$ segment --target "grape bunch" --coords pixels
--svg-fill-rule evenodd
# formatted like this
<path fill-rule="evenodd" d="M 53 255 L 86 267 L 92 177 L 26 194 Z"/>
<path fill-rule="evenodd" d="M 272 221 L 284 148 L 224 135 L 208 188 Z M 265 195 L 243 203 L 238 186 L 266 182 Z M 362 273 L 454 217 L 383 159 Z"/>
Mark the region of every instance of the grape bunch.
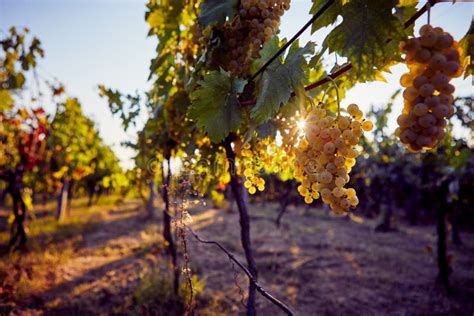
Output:
<path fill-rule="evenodd" d="M 276 140 L 272 137 L 268 137 L 263 139 L 257 139 L 251 144 L 246 144 L 240 152 L 239 168 L 238 172 L 246 178 L 244 185 L 252 195 L 258 191 L 263 191 L 265 188 L 265 181 L 261 176 L 262 169 L 266 174 L 291 172 L 292 167 L 293 165 L 292 156 L 287 155 L 282 146 L 277 145 Z"/>
<path fill-rule="evenodd" d="M 305 202 L 309 204 L 321 196 L 324 203 L 329 205 L 336 214 L 343 214 L 348 212 L 349 208 L 357 206 L 359 202 L 355 190 L 351 188 L 344 188 L 350 179 L 349 174 L 356 161 L 359 152 L 356 148 L 364 131 L 370 131 L 373 127 L 373 123 L 363 118 L 363 114 L 356 104 L 350 104 L 347 109 L 350 116 L 331 116 L 329 112 L 321 108 L 317 108 L 308 113 L 305 120 L 304 133 L 296 149 L 295 178 L 301 182 L 298 191 L 304 198 Z"/>
<path fill-rule="evenodd" d="M 259 154 L 264 151 L 265 145 L 257 142 L 255 146 L 254 150 L 252 150 L 250 144 L 246 144 L 243 148 L 241 152 L 241 163 L 243 171 L 243 175 L 245 176 L 246 180 L 244 184 L 250 194 L 255 194 L 257 190 L 263 191 L 265 187 L 265 183 L 264 179 L 260 176 L 260 172 L 262 168 L 262 163 L 261 158 Z"/>
<path fill-rule="evenodd" d="M 289 9 L 290 4 L 290 0 L 242 0 L 240 3 L 239 12 L 236 18 L 224 26 L 222 39 L 224 50 L 224 68 L 239 77 L 244 77 L 249 74 L 250 68 L 251 60 L 259 57 L 259 52 L 263 44 L 273 37 L 279 28 L 280 18 L 283 15 L 284 11 Z"/>
<path fill-rule="evenodd" d="M 405 60 L 410 72 L 401 75 L 400 84 L 406 88 L 403 93 L 404 103 L 404 110 L 397 120 L 399 127 L 396 132 L 402 143 L 406 145 L 411 151 L 434 148 L 445 135 L 446 119 L 452 116 L 454 112 L 453 101 L 453 94 L 455 87 L 449 83 L 451 79 L 462 75 L 463 71 L 460 61 L 461 49 L 458 44 L 449 33 L 445 32 L 439 27 L 434 28 L 428 24 L 420 28 L 420 37 L 409 39 L 401 44 L 401 50 L 406 54 Z"/>

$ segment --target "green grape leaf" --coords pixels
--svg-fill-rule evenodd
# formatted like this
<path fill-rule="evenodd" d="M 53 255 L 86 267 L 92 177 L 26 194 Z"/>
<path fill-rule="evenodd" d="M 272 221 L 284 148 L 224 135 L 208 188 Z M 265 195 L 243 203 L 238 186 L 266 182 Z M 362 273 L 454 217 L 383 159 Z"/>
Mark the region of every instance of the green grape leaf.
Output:
<path fill-rule="evenodd" d="M 254 73 L 258 71 L 260 67 L 262 67 L 278 50 L 282 46 L 286 43 L 286 39 L 282 39 L 281 43 L 277 35 L 275 35 L 267 42 L 263 46 L 259 53 L 260 57 L 252 62 L 251 69 L 251 73 Z M 283 60 L 282 55 L 280 55 L 272 62 L 281 64 Z"/>
<path fill-rule="evenodd" d="M 172 61 L 174 56 L 173 56 L 169 53 L 163 53 L 165 54 L 161 54 L 156 58 L 151 59 L 150 72 L 148 79 L 149 81 L 157 71 L 167 60 L 171 62 Z"/>
<path fill-rule="evenodd" d="M 128 94 L 124 96 L 120 91 L 107 88 L 103 85 L 99 85 L 99 96 L 104 98 L 107 100 L 109 108 L 112 114 L 119 115 L 122 121 L 122 125 L 126 132 L 131 125 L 136 125 L 136 120 L 140 114 L 142 98 L 139 94 L 133 95 Z"/>
<path fill-rule="evenodd" d="M 237 98 L 237 94 L 242 92 L 245 85 L 246 81 L 231 78 L 227 72 L 222 71 L 213 71 L 206 75 L 203 80 L 198 81 L 198 86 L 191 94 L 191 106 L 189 110 L 189 118 L 196 122 L 198 126 L 204 129 L 212 141 L 217 143 L 223 140 L 230 132 L 235 131 L 239 128 L 242 122 L 242 115 L 239 102 Z"/>
<path fill-rule="evenodd" d="M 398 6 L 401 7 L 414 7 L 418 4 L 418 0 L 399 0 Z"/>
<path fill-rule="evenodd" d="M 380 73 L 392 61 L 400 57 L 400 52 L 398 48 L 398 41 L 405 37 L 405 33 L 402 22 L 391 11 L 398 2 L 394 0 L 385 1 L 353 0 L 344 6 L 342 23 L 335 27 L 326 38 L 327 44 L 330 52 L 335 52 L 342 56 L 346 57 L 354 66 L 352 74 L 356 76 L 358 81 L 374 80 L 380 78 Z M 387 43 L 388 39 L 392 39 L 391 43 Z"/>
<path fill-rule="evenodd" d="M 306 98 L 308 98 L 305 91 L 303 87 L 300 88 L 294 91 L 294 96 L 291 97 L 289 101 L 280 108 L 280 115 L 286 118 L 290 118 L 294 116 L 296 112 L 296 111 L 300 111 L 300 114 L 304 109 L 306 104 L 310 104 Z"/>
<path fill-rule="evenodd" d="M 313 33 L 324 27 L 334 24 L 336 22 L 337 18 L 341 13 L 341 9 L 344 4 L 348 2 L 347 0 L 337 0 L 317 19 L 312 23 L 311 33 Z M 328 1 L 326 0 L 313 0 L 313 4 L 309 12 L 314 15 L 315 13 L 319 11 L 322 6 Z"/>
<path fill-rule="evenodd" d="M 151 30 L 151 34 L 150 35 L 154 33 L 153 30 L 157 31 L 160 33 L 177 29 L 182 18 L 181 14 L 183 11 L 185 5 L 184 1 L 178 0 L 170 0 L 165 3 L 161 3 L 161 0 L 158 4 L 156 1 L 151 1 L 147 6 L 149 10 L 145 15 L 145 19 L 149 25 Z"/>
<path fill-rule="evenodd" d="M 155 10 L 149 14 L 146 18 L 146 20 L 151 28 L 164 27 L 168 27 L 169 29 L 169 25 L 166 25 L 166 11 L 164 10 Z"/>
<path fill-rule="evenodd" d="M 275 35 L 267 42 L 259 52 L 260 56 L 261 57 L 256 60 L 256 63 L 260 66 L 261 66 L 268 60 L 279 50 L 280 46 L 280 45 L 284 45 L 286 43 L 286 39 L 282 39 L 281 44 L 279 38 Z M 281 61 L 282 59 L 281 55 L 276 58 Z"/>
<path fill-rule="evenodd" d="M 290 47 L 288 54 L 285 59 L 284 66 L 287 67 L 290 80 L 294 89 L 295 90 L 303 86 L 306 81 L 305 74 L 307 70 L 307 62 L 305 56 L 313 54 L 315 50 L 315 44 L 312 42 L 308 42 L 305 47 L 299 47 L 298 41 L 295 41 Z"/>
<path fill-rule="evenodd" d="M 255 120 L 258 123 L 262 123 L 266 121 L 276 114 L 282 103 L 286 103 L 289 99 L 292 91 L 290 82 L 286 70 L 281 63 L 279 66 L 270 67 L 263 73 L 258 85 L 257 104 L 251 109 L 251 118 Z"/>
<path fill-rule="evenodd" d="M 395 7 L 395 14 L 402 24 L 403 24 L 413 16 L 417 11 L 417 9 L 415 5 L 409 5 L 409 1 L 407 1 L 402 7 L 401 3 L 399 6 Z M 412 36 L 414 33 L 414 28 L 415 24 L 413 22 L 412 24 L 405 28 L 405 34 L 408 36 Z"/>
<path fill-rule="evenodd" d="M 465 36 L 461 39 L 459 43 L 462 49 L 461 63 L 465 69 L 464 72 L 464 79 L 474 74 L 474 69 L 474 20 L 473 20 L 469 29 Z"/>
<path fill-rule="evenodd" d="M 14 103 L 14 101 L 9 91 L 7 90 L 0 90 L 0 111 L 2 112 L 11 109 Z"/>
<path fill-rule="evenodd" d="M 237 12 L 238 0 L 205 0 L 201 6 L 201 12 L 198 18 L 199 23 L 204 27 L 209 25 L 215 23 L 223 24 L 227 19 L 232 19 Z"/>
<path fill-rule="evenodd" d="M 288 54 L 283 62 L 279 59 L 275 60 L 263 73 L 258 83 L 257 90 L 257 102 L 251 111 L 251 118 L 260 124 L 265 122 L 276 114 L 280 108 L 281 104 L 287 103 L 291 96 L 292 92 L 302 88 L 306 80 L 307 62 L 305 56 L 314 53 L 314 43 L 310 42 L 304 47 L 299 47 L 298 41 L 295 41 L 290 48 Z"/>
<path fill-rule="evenodd" d="M 277 132 L 277 128 L 276 124 L 272 121 L 271 120 L 257 127 L 256 130 L 257 134 L 260 139 L 264 139 L 270 137 L 275 137 Z"/>

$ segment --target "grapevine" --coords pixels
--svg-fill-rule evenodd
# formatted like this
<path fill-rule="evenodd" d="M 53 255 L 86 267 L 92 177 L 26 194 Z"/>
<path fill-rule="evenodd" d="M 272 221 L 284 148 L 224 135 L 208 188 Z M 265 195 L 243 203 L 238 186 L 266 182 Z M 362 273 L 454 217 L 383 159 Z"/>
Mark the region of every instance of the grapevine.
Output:
<path fill-rule="evenodd" d="M 29 37 L 27 29 L 0 30 L 0 212 L 0 227 L 10 223 L 10 242 L 1 231 L 0 240 L 7 241 L 9 249 L 24 249 L 29 229 L 35 240 L 26 258 L 1 256 L 0 275 L 13 276 L 11 285 L 0 279 L 0 309 L 8 313 L 27 313 L 32 304 L 39 312 L 58 311 L 74 313 L 85 302 L 91 302 L 83 313 L 127 313 L 129 307 L 142 314 L 242 314 L 238 301 L 246 305 L 246 315 L 269 314 L 294 314 L 287 301 L 303 315 L 327 310 L 327 299 L 317 297 L 319 284 L 304 281 L 320 277 L 321 255 L 312 256 L 313 249 L 333 251 L 362 276 L 366 268 L 359 249 L 345 250 L 346 244 L 358 242 L 349 228 L 334 240 L 332 223 L 350 225 L 336 220 L 324 221 L 324 227 L 312 225 L 327 214 L 316 214 L 320 205 L 357 223 L 368 233 L 374 221 L 363 222 L 365 217 L 381 216 L 373 231 L 392 231 L 394 223 L 437 221 L 438 280 L 448 291 L 450 270 L 457 268 L 447 247 L 450 230 L 454 244 L 462 244 L 458 230 L 473 224 L 471 176 L 474 164 L 472 138 L 455 135 L 473 127 L 471 96 L 463 107 L 454 99 L 454 78 L 473 75 L 473 22 L 467 34 L 458 42 L 444 29 L 430 25 L 430 8 L 442 0 L 409 1 L 313 0 L 308 17 L 285 39 L 279 25 L 292 0 L 147 0 L 145 18 L 156 47 L 150 63 L 147 90 L 127 95 L 100 84 L 100 96 L 106 98 L 111 112 L 119 118 L 127 137 L 136 130 L 138 135 L 121 144 L 135 152 L 133 169 L 124 173 L 115 154 L 99 134 L 96 123 L 83 113 L 90 106 L 66 94 L 64 85 L 42 79 L 43 65 L 37 69 L 38 60 L 45 55 L 38 39 Z M 82 289 L 81 280 L 70 282 L 60 273 L 68 255 L 76 253 L 78 237 L 88 237 L 89 229 L 100 245 L 76 254 L 85 259 L 96 254 L 113 263 L 99 267 L 109 282 L 97 282 L 98 300 Z M 384 74 L 402 61 L 408 67 L 389 102 L 364 114 L 356 103 L 341 108 L 341 101 L 354 86 L 384 79 Z M 115 193 L 128 205 L 113 205 L 109 212 L 99 207 L 89 213 L 77 212 L 73 199 L 87 194 L 89 207 L 102 195 Z M 384 264 L 399 264 L 412 257 L 409 237 L 398 258 L 378 261 L 384 282 L 414 275 L 398 269 L 391 276 L 383 274 Z M 231 266 L 221 274 L 221 261 L 206 251 L 194 251 L 189 235 L 227 256 Z M 43 247 L 56 241 L 60 242 L 45 259 L 58 269 L 43 269 L 33 261 Z M 395 133 L 390 133 L 393 103 L 402 92 L 403 87 L 404 107 Z M 429 307 L 436 312 L 463 313 L 466 298 L 462 297 L 454 304 Z M 45 102 L 41 86 L 51 87 L 51 103 L 58 108 L 49 114 L 37 106 Z M 344 291 L 360 291 L 364 284 L 348 287 L 345 276 L 331 286 L 329 295 L 345 285 Z M 57 221 L 71 217 L 64 225 L 49 225 L 51 210 L 47 201 L 55 199 Z M 299 39 L 310 28 L 312 33 L 325 29 L 319 43 Z M 415 21 L 427 12 L 428 22 L 417 35 L 413 35 Z M 379 288 L 369 290 L 390 302 L 390 287 Z M 267 231 L 265 222 L 275 211 L 278 230 Z M 148 264 L 168 270 L 150 269 L 158 278 L 141 275 L 141 269 Z M 371 248 L 384 259 L 391 242 Z M 285 209 L 295 211 L 283 226 L 279 226 Z M 127 199 L 140 197 L 146 206 L 136 208 Z M 425 243 L 425 235 L 410 231 L 417 241 Z M 4 222 L 4 207 L 11 206 L 12 215 Z M 346 311 L 354 302 L 337 300 Z M 147 223 L 142 224 L 139 209 L 145 209 Z M 246 275 L 245 286 L 238 278 L 239 268 Z M 125 279 L 114 271 L 122 270 L 127 263 Z M 41 198 L 45 205 L 39 211 L 34 209 Z M 64 299 L 63 290 L 71 290 L 70 300 Z M 77 271 L 77 277 L 88 272 L 86 266 Z M 51 261 L 59 251 L 67 257 Z M 110 247 L 125 238 L 124 247 Z M 320 244 L 319 233 L 326 232 L 322 241 L 333 245 Z M 335 66 L 329 72 L 330 60 L 335 56 Z M 275 296 L 262 287 L 266 282 Z M 419 310 L 420 304 L 413 304 L 412 310 Z M 231 288 L 233 280 L 239 295 Z M 219 234 L 218 242 L 210 235 Z M 131 259 L 138 263 L 128 267 Z M 363 137 L 375 127 L 373 134 Z"/>

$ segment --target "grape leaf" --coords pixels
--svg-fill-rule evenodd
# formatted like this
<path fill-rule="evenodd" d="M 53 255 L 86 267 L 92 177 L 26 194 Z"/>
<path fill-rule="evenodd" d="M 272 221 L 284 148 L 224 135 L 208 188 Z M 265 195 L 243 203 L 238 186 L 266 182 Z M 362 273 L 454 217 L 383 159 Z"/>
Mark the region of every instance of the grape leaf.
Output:
<path fill-rule="evenodd" d="M 277 128 L 276 124 L 272 121 L 267 121 L 267 122 L 257 127 L 256 131 L 258 136 L 260 139 L 264 139 L 270 137 L 275 137 L 277 132 Z"/>
<path fill-rule="evenodd" d="M 461 63 L 465 69 L 464 72 L 464 79 L 474 74 L 474 59 L 473 61 L 474 55 L 474 20 L 473 20 L 469 29 L 465 36 L 461 39 L 459 43 L 462 49 Z"/>
<path fill-rule="evenodd" d="M 166 19 L 166 16 L 163 10 L 156 10 L 152 12 L 146 17 L 146 20 L 151 28 L 154 28 L 164 26 L 166 27 L 165 23 Z"/>
<path fill-rule="evenodd" d="M 418 4 L 418 0 L 399 0 L 399 2 L 398 6 L 401 7 L 414 7 Z"/>
<path fill-rule="evenodd" d="M 12 107 L 14 102 L 12 97 L 9 91 L 7 90 L 0 90 L 0 111 L 2 112 L 7 110 L 11 108 Z"/>
<path fill-rule="evenodd" d="M 242 92 L 247 81 L 233 79 L 225 72 L 221 70 L 211 72 L 198 82 L 198 86 L 191 94 L 191 106 L 189 112 L 189 118 L 196 122 L 198 126 L 204 129 L 212 141 L 217 143 L 223 140 L 231 131 L 235 131 L 240 127 L 242 120 L 242 116 L 239 103 L 237 98 L 237 94 Z"/>
<path fill-rule="evenodd" d="M 284 65 L 288 70 L 289 77 L 291 81 L 292 85 L 295 90 L 300 87 L 303 87 L 303 85 L 306 81 L 305 75 L 307 63 L 305 56 L 313 54 L 315 50 L 315 45 L 313 42 L 309 42 L 303 47 L 299 47 L 298 41 L 295 41 L 290 47 L 288 54 L 285 59 Z"/>
<path fill-rule="evenodd" d="M 400 21 L 403 24 L 415 14 L 416 14 L 417 10 L 416 6 L 414 5 L 409 5 L 409 1 L 407 1 L 404 5 L 400 4 L 399 5 L 395 7 L 395 15 Z M 413 36 L 414 32 L 414 28 L 415 24 L 413 23 L 404 29 L 407 36 Z"/>
<path fill-rule="evenodd" d="M 396 6 L 398 2 L 394 0 L 385 1 L 353 0 L 343 7 L 343 20 L 327 37 L 325 41 L 326 42 L 330 52 L 335 52 L 342 56 L 347 57 L 350 62 L 354 65 L 353 75 L 357 76 L 358 81 L 374 80 L 383 68 L 393 60 L 400 57 L 400 52 L 398 48 L 398 41 L 406 36 L 402 22 L 392 13 L 392 9 Z M 392 39 L 391 43 L 387 43 L 388 39 Z"/>
<path fill-rule="evenodd" d="M 281 42 L 276 34 L 267 42 L 263 46 L 259 53 L 260 57 L 252 61 L 251 68 L 251 73 L 256 73 L 263 65 L 266 62 L 278 51 L 278 49 L 286 43 L 286 39 L 284 39 Z M 282 55 L 279 55 L 273 63 L 279 63 L 281 64 L 283 60 Z"/>
<path fill-rule="evenodd" d="M 214 23 L 218 23 L 220 24 L 224 23 L 227 19 L 231 19 L 237 12 L 238 0 L 205 0 L 201 6 L 201 12 L 198 18 L 199 23 L 204 27 Z"/>
<path fill-rule="evenodd" d="M 340 15 L 342 6 L 349 1 L 345 0 L 337 0 L 317 19 L 312 23 L 311 34 L 322 28 L 331 25 L 335 23 L 338 16 Z M 309 12 L 314 15 L 328 0 L 313 0 L 313 4 Z"/>
<path fill-rule="evenodd" d="M 306 80 L 306 76 L 307 64 L 305 56 L 314 52 L 314 43 L 310 42 L 304 47 L 300 47 L 297 40 L 292 45 L 283 63 L 281 58 L 276 59 L 263 73 L 258 83 L 257 90 L 257 102 L 251 111 L 251 118 L 255 120 L 259 124 L 263 123 L 275 115 L 278 111 L 281 105 L 287 103 L 291 96 L 291 92 L 302 88 Z M 262 63 L 266 60 L 261 59 Z"/>
<path fill-rule="evenodd" d="M 123 126 L 126 132 L 131 125 L 136 126 L 136 121 L 139 116 L 142 103 L 142 98 L 138 93 L 135 95 L 128 94 L 126 95 L 122 94 L 120 91 L 107 88 L 103 85 L 99 85 L 99 95 L 107 100 L 108 104 L 110 110 L 113 115 L 119 115 Z"/>
<path fill-rule="evenodd" d="M 167 4 L 163 4 L 149 7 L 150 11 L 145 14 L 145 19 L 149 25 L 151 30 L 155 29 L 159 31 L 159 33 L 171 30 L 175 30 L 179 25 L 179 19 L 184 7 L 184 2 L 178 0 L 174 0 Z"/>
<path fill-rule="evenodd" d="M 303 86 L 300 88 L 294 91 L 294 96 L 290 98 L 290 100 L 285 104 L 281 106 L 279 113 L 282 117 L 289 118 L 293 117 L 295 115 L 296 111 L 300 111 L 300 114 L 305 107 L 305 105 L 309 104 L 308 99 L 309 99 Z"/>
<path fill-rule="evenodd" d="M 151 60 L 151 64 L 149 70 L 150 68 L 150 73 L 148 79 L 149 80 L 153 77 L 159 68 L 168 60 L 168 61 L 172 61 L 174 56 L 169 53 L 163 53 L 165 54 L 161 54 Z"/>

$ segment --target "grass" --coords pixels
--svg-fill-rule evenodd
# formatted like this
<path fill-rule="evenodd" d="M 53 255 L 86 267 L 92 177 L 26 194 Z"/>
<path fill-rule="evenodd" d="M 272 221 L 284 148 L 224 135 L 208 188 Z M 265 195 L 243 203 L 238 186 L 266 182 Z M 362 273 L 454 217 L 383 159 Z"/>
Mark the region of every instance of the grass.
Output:
<path fill-rule="evenodd" d="M 179 295 L 175 296 L 172 283 L 172 275 L 168 272 L 160 272 L 157 268 L 143 277 L 134 292 L 133 297 L 135 304 L 132 314 L 143 314 L 144 312 L 148 315 L 165 315 L 176 316 L 184 314 L 190 298 L 190 291 L 187 280 L 181 279 L 179 290 Z M 192 280 L 193 291 L 194 295 L 193 299 L 194 303 L 198 308 L 202 308 L 207 304 L 207 300 L 203 296 L 204 284 L 203 280 L 199 280 L 195 275 Z"/>

